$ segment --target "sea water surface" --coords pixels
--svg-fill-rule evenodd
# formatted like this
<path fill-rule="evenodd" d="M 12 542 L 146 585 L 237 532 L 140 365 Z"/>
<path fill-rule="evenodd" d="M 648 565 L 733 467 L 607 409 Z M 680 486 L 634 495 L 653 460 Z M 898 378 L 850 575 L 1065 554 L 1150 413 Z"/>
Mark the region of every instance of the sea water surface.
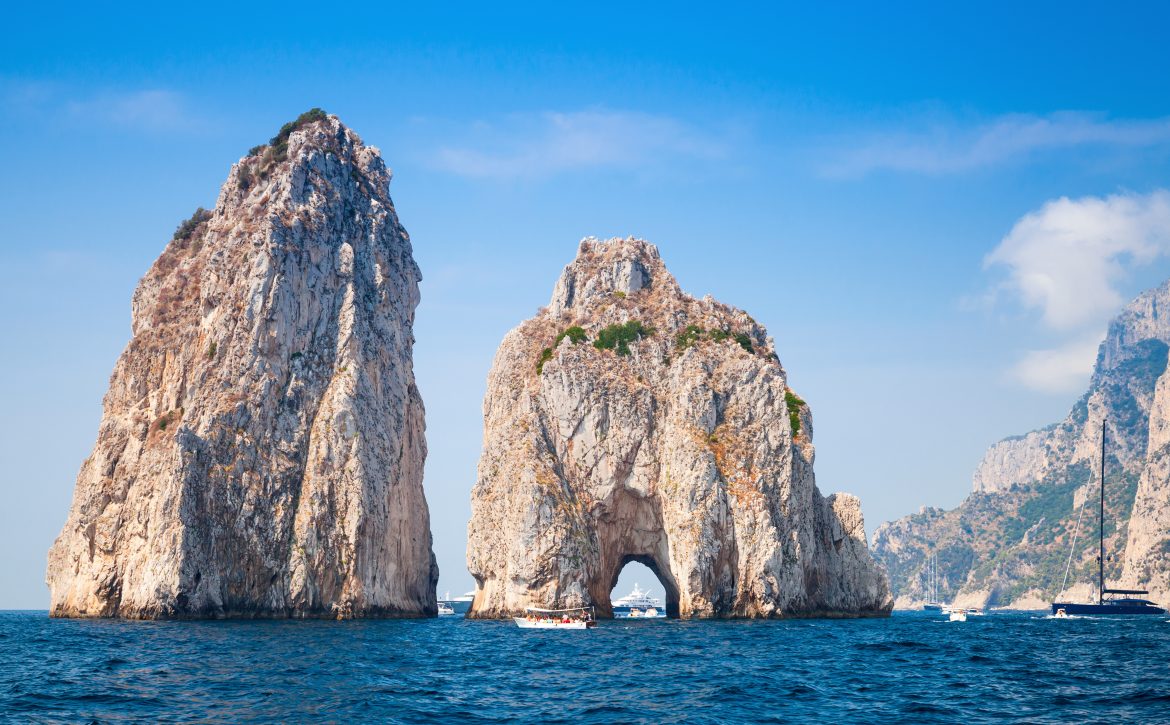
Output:
<path fill-rule="evenodd" d="M 756 621 L 605 621 L 592 631 L 521 631 L 509 622 L 468 621 L 455 617 L 408 621 L 261 621 L 139 622 L 48 619 L 44 612 L 0 612 L 0 719 L 19 722 L 96 721 L 300 722 L 313 721 L 609 723 L 826 721 L 831 722 L 1170 722 L 1170 626 L 1165 617 L 1055 620 L 1040 614 L 998 612 L 957 624 L 927 613 L 896 613 L 888 619 Z"/>

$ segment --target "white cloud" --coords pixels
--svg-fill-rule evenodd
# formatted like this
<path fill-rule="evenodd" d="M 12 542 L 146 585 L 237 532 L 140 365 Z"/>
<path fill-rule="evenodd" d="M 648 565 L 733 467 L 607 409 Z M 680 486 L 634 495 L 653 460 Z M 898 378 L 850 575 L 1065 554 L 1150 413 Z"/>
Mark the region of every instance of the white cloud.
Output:
<path fill-rule="evenodd" d="M 199 122 L 189 109 L 183 95 L 169 90 L 154 89 L 130 92 L 109 92 L 83 100 L 70 101 L 66 105 L 67 112 L 76 119 L 95 120 L 118 126 L 152 131 L 185 130 L 197 127 Z"/>
<path fill-rule="evenodd" d="M 637 112 L 589 110 L 565 113 L 515 114 L 496 124 L 481 123 L 476 125 L 473 145 L 441 147 L 434 161 L 440 168 L 463 176 L 485 178 L 540 177 L 566 171 L 594 168 L 645 168 L 677 158 L 694 159 L 720 159 L 727 153 L 724 144 L 671 117 Z"/>
<path fill-rule="evenodd" d="M 1057 348 L 1028 351 L 1010 370 L 1011 377 L 1030 389 L 1048 393 L 1074 393 L 1084 390 L 1095 360 L 1103 334 L 1091 333 L 1080 338 L 1074 339 Z"/>
<path fill-rule="evenodd" d="M 1015 378 L 1031 388 L 1049 392 L 1074 390 L 1082 386 L 1095 358 L 1102 328 L 1126 301 L 1120 288 L 1133 270 L 1170 254 L 1170 191 L 1157 190 L 1149 194 L 1119 194 L 1106 197 L 1062 198 L 1045 203 L 1040 209 L 1023 216 L 985 260 L 985 267 L 1006 267 L 1007 277 L 997 291 L 1001 299 L 1005 293 L 1018 299 L 1025 308 L 1039 311 L 1043 326 L 1064 336 L 1067 341 L 1054 348 L 1027 352 L 1012 371 Z"/>
<path fill-rule="evenodd" d="M 1129 120 L 1109 119 L 1101 115 L 1078 112 L 1063 112 L 1042 116 L 1023 114 L 1008 114 L 974 126 L 945 122 L 933 124 L 923 131 L 872 136 L 836 155 L 821 169 L 826 175 L 836 177 L 858 177 L 881 170 L 938 175 L 960 172 L 1001 164 L 1043 151 L 1090 145 L 1145 147 L 1170 144 L 1170 118 Z"/>
<path fill-rule="evenodd" d="M 1131 268 L 1147 264 L 1170 251 L 1170 191 L 1158 190 L 1148 195 L 1122 194 L 1105 197 L 1063 198 L 1048 202 L 1037 211 L 1025 215 L 985 260 L 985 266 L 1004 265 L 1008 268 L 1007 288 L 1016 293 L 1026 306 L 1039 309 L 1047 326 L 1059 330 L 1071 330 L 1098 324 L 1116 312 L 1124 300 L 1117 286 Z"/>

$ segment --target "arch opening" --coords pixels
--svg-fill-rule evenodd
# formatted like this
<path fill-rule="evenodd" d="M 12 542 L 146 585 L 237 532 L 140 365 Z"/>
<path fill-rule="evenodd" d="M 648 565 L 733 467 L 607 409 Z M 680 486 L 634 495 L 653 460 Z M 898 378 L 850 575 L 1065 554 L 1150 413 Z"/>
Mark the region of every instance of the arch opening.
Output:
<path fill-rule="evenodd" d="M 646 607 L 645 602 L 641 605 L 619 604 L 622 599 L 634 594 L 635 585 L 639 591 L 658 601 L 656 609 L 660 612 L 664 611 L 667 618 L 678 619 L 680 611 L 678 590 L 668 572 L 665 576 L 653 557 L 645 555 L 625 555 L 620 561 L 613 574 L 609 589 L 609 598 L 610 608 L 615 618 L 628 617 L 634 608 L 644 615 Z"/>

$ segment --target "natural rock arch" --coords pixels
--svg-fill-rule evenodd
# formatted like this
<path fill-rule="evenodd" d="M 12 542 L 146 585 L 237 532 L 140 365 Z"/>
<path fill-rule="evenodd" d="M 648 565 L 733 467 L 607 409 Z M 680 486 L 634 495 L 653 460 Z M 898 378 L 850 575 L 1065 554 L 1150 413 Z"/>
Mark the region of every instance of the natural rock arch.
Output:
<path fill-rule="evenodd" d="M 636 562 L 646 566 L 654 575 L 665 591 L 665 611 L 668 618 L 680 618 L 679 591 L 672 575 L 656 557 L 644 555 L 627 555 L 622 557 L 613 574 L 609 589 L 604 598 L 595 598 L 594 601 L 606 603 L 598 607 L 601 611 L 598 616 L 612 616 L 612 595 L 621 573 L 629 563 Z"/>
<path fill-rule="evenodd" d="M 659 576 L 680 617 L 763 617 L 888 614 L 892 603 L 884 574 L 869 557 L 858 499 L 848 495 L 821 497 L 813 475 L 812 416 L 807 406 L 791 391 L 767 331 L 744 312 L 707 298 L 698 300 L 683 293 L 664 266 L 655 247 L 638 239 L 586 240 L 557 283 L 549 307 L 507 334 L 496 355 L 484 400 L 485 436 L 469 526 L 468 563 L 478 587 L 469 617 L 505 617 L 521 612 L 525 606 L 596 606 L 602 616 L 611 614 L 610 593 L 623 564 L 633 559 L 648 564 Z"/>

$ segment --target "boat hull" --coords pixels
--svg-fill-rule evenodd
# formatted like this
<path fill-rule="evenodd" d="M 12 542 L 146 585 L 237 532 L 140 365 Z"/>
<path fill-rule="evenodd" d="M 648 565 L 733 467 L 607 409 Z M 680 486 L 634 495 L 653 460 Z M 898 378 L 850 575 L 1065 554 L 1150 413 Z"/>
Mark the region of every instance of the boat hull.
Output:
<path fill-rule="evenodd" d="M 1165 609 L 1151 604 L 1127 603 L 1112 603 L 1096 604 L 1074 603 L 1052 603 L 1052 613 L 1055 615 L 1059 609 L 1063 609 L 1066 615 L 1159 615 L 1167 613 Z"/>

